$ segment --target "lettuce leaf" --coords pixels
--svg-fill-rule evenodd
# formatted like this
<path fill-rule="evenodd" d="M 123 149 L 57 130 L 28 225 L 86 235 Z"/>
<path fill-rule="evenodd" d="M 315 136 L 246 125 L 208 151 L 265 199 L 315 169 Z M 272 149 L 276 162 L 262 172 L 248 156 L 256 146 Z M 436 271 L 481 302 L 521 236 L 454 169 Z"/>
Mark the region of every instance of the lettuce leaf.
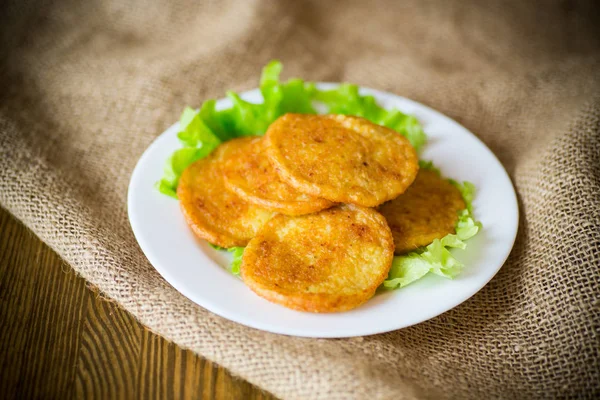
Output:
<path fill-rule="evenodd" d="M 177 199 L 177 188 L 181 174 L 186 167 L 195 161 L 204 157 L 212 151 L 212 148 L 207 146 L 198 148 L 192 147 L 186 147 L 176 150 L 168 159 L 164 167 L 163 178 L 155 185 L 161 193 L 162 193 Z"/>
<path fill-rule="evenodd" d="M 177 150 L 168 158 L 164 167 L 162 179 L 156 185 L 160 192 L 177 199 L 176 191 L 181 174 L 185 168 L 195 161 L 207 156 L 222 142 L 204 122 L 199 113 L 188 107 L 185 108 L 180 118 L 180 125 L 181 131 L 176 135 L 183 147 Z"/>
<path fill-rule="evenodd" d="M 220 251 L 227 251 L 233 254 L 233 258 L 230 267 L 230 272 L 236 276 L 240 274 L 240 270 L 242 259 L 243 254 L 245 247 L 237 247 L 225 248 L 211 243 L 207 243 L 214 249 Z"/>
<path fill-rule="evenodd" d="M 315 114 L 315 111 L 311 104 L 314 85 L 306 84 L 301 79 L 292 79 L 285 83 L 281 83 L 279 77 L 282 70 L 282 64 L 278 61 L 272 61 L 263 68 L 260 83 L 260 89 L 263 100 L 259 105 L 245 101 L 237 94 L 231 91 L 226 94 L 233 104 L 232 113 L 234 117 L 233 130 L 237 136 L 254 135 L 261 135 L 265 133 L 269 125 L 280 116 L 288 112 Z"/>
<path fill-rule="evenodd" d="M 187 106 L 180 118 L 180 126 L 182 130 L 176 135 L 184 147 L 189 147 L 210 149 L 209 152 L 218 146 L 222 142 L 209 127 L 203 121 L 199 113 Z"/>
<path fill-rule="evenodd" d="M 216 109 L 216 100 L 210 99 L 203 103 L 198 113 L 200 118 L 204 123 L 213 133 L 216 136 L 222 141 L 226 141 L 235 137 L 236 137 L 233 127 L 234 127 L 234 120 L 233 111 L 231 108 L 218 111 Z"/>
<path fill-rule="evenodd" d="M 240 269 L 243 255 L 245 247 L 234 247 L 232 248 L 227 249 L 227 251 L 233 253 L 233 258 L 232 260 L 230 272 L 234 275 L 239 275 L 240 273 Z"/>
<path fill-rule="evenodd" d="M 450 179 L 450 183 L 454 185 L 461 193 L 462 197 L 466 204 L 466 207 L 469 213 L 472 213 L 472 203 L 474 199 L 476 190 L 474 184 L 467 182 L 460 183 L 454 180 Z"/>
<path fill-rule="evenodd" d="M 481 223 L 475 220 L 472 214 L 472 204 L 475 194 L 475 186 L 469 182 L 459 183 L 450 179 L 450 182 L 458 188 L 466 204 L 466 209 L 460 211 L 456 227 L 456 233 L 447 235 L 441 239 L 436 239 L 429 245 L 419 250 L 400 256 L 394 257 L 388 278 L 383 284 L 384 288 L 393 289 L 401 288 L 421 278 L 427 274 L 432 273 L 451 279 L 455 277 L 463 270 L 464 266 L 460 261 L 455 258 L 450 249 L 465 249 L 467 245 L 465 241 L 476 235 L 482 227 Z M 421 167 L 437 170 L 431 163 L 423 162 Z"/>
<path fill-rule="evenodd" d="M 156 185 L 161 193 L 177 198 L 176 191 L 181 173 L 191 163 L 208 155 L 221 143 L 234 138 L 251 135 L 261 135 L 265 133 L 269 125 L 280 116 L 289 112 L 311 114 L 316 113 L 312 103 L 319 102 L 327 108 L 328 112 L 361 116 L 374 122 L 394 129 L 408 138 L 418 151 L 426 141 L 426 137 L 418 120 L 397 110 L 387 110 L 377 104 L 373 96 L 360 96 L 357 85 L 343 84 L 333 90 L 322 91 L 317 89 L 314 83 L 304 81 L 300 79 L 292 79 L 281 83 L 280 76 L 283 67 L 279 61 L 273 60 L 263 68 L 260 83 L 260 89 L 263 99 L 263 103 L 255 104 L 244 100 L 235 92 L 228 92 L 227 97 L 232 101 L 232 106 L 222 110 L 216 110 L 216 101 L 211 99 L 204 102 L 198 111 L 188 107 L 183 112 L 180 119 L 180 131 L 177 135 L 183 147 L 174 152 L 166 163 L 162 178 Z"/>
<path fill-rule="evenodd" d="M 441 173 L 440 169 L 434 166 L 432 161 L 419 160 L 419 167 L 420 169 L 429 170 L 435 172 L 436 174 L 441 176 Z"/>
<path fill-rule="evenodd" d="M 388 127 L 395 130 L 407 138 L 418 152 L 426 142 L 427 138 L 419 122 L 415 117 L 403 113 L 396 109 L 388 110 L 378 105 L 374 97 L 360 95 L 358 86 L 349 83 L 345 83 L 334 89 L 325 91 L 314 90 L 313 99 L 323 104 L 327 107 L 327 113 L 334 114 L 340 114 L 360 116 L 369 120 L 374 123 Z"/>

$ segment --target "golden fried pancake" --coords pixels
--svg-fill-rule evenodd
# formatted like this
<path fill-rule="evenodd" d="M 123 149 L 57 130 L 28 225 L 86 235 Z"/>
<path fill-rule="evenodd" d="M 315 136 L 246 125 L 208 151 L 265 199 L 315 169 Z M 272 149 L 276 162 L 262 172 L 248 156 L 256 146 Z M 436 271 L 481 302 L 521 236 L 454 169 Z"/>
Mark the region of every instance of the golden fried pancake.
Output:
<path fill-rule="evenodd" d="M 327 199 L 334 202 L 352 203 L 364 206 L 376 206 L 401 194 L 413 182 L 418 170 L 417 154 L 407 139 L 393 130 L 372 123 L 362 118 L 340 115 L 316 115 L 286 114 L 271 124 L 266 134 L 267 154 L 282 179 L 301 192 Z"/>
<path fill-rule="evenodd" d="M 302 193 L 280 179 L 264 152 L 264 143 L 262 138 L 254 138 L 245 145 L 238 148 L 228 157 L 228 162 L 224 163 L 223 170 L 225 174 L 225 184 L 229 189 L 245 200 L 268 210 L 279 212 L 288 215 L 299 215 L 311 213 L 333 206 L 333 202 L 320 198 Z"/>
<path fill-rule="evenodd" d="M 351 205 L 342 205 L 313 214 L 296 217 L 277 215 L 268 222 L 249 243 L 244 252 L 241 268 L 241 275 L 244 281 L 255 293 L 268 300 L 296 310 L 315 312 L 335 312 L 353 309 L 373 296 L 377 288 L 387 277 L 393 257 L 393 241 L 391 233 L 383 217 L 372 209 Z"/>
<path fill-rule="evenodd" d="M 251 141 L 251 138 L 242 138 L 229 141 L 221 145 L 207 157 L 195 162 L 185 169 L 181 177 L 177 191 L 181 208 L 186 220 L 193 231 L 197 236 L 214 244 L 224 247 L 245 246 L 248 242 L 272 215 L 272 213 L 247 202 L 225 188 L 223 174 L 221 168 L 223 162 L 231 152 Z"/>
<path fill-rule="evenodd" d="M 458 217 L 458 211 L 465 209 L 466 205 L 459 190 L 446 180 L 440 177 L 436 172 L 428 170 L 420 170 L 414 182 L 407 191 L 395 199 L 380 206 L 378 210 L 386 219 L 393 235 L 396 254 L 402 254 L 431 243 L 434 239 L 443 237 L 448 234 L 455 233 L 455 227 Z"/>

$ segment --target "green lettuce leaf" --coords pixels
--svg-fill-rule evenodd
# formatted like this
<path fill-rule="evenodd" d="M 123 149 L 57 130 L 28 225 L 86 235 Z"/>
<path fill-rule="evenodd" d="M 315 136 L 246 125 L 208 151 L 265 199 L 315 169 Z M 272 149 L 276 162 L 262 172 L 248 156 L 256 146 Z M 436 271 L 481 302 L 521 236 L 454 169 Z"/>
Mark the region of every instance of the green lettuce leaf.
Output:
<path fill-rule="evenodd" d="M 210 152 L 222 142 L 209 127 L 204 122 L 200 116 L 199 112 L 187 107 L 182 114 L 180 121 L 181 130 L 177 136 L 183 146 L 196 148 L 201 147 L 206 149 Z"/>
<path fill-rule="evenodd" d="M 244 100 L 236 93 L 229 91 L 227 95 L 234 105 L 232 110 L 233 120 L 233 130 L 238 137 L 242 136 L 263 135 L 271 122 L 271 116 L 278 110 L 274 107 L 265 103 L 259 104 L 250 103 Z"/>
<path fill-rule="evenodd" d="M 224 248 L 220 246 L 207 242 L 214 249 L 220 251 L 227 251 L 233 254 L 233 258 L 230 267 L 230 272 L 236 276 L 240 274 L 240 270 L 242 259 L 243 254 L 245 247 L 238 247 Z"/>
<path fill-rule="evenodd" d="M 313 99 L 323 104 L 327 107 L 327 113 L 334 114 L 340 114 L 360 116 L 369 120 L 374 123 L 393 129 L 400 133 L 408 139 L 418 152 L 426 142 L 427 138 L 418 120 L 414 117 L 403 113 L 396 109 L 388 110 L 378 105 L 373 96 L 366 96 L 360 95 L 358 86 L 351 84 L 345 83 L 334 89 L 324 91 L 318 90 L 314 90 Z"/>
<path fill-rule="evenodd" d="M 288 112 L 310 114 L 316 113 L 312 105 L 312 99 L 315 88 L 314 84 L 310 83 L 306 83 L 302 80 L 297 78 L 291 79 L 284 83 L 280 82 L 280 75 L 283 68 L 281 62 L 273 60 L 264 67 L 262 73 L 260 83 L 260 89 L 265 106 L 266 119 L 271 123 L 280 116 Z"/>
<path fill-rule="evenodd" d="M 235 275 L 239 275 L 240 273 L 240 269 L 243 255 L 245 247 L 234 247 L 232 248 L 227 249 L 227 251 L 233 253 L 233 258 L 232 260 L 230 272 Z"/>
<path fill-rule="evenodd" d="M 222 142 L 203 121 L 199 113 L 188 107 L 185 108 L 180 118 L 180 131 L 177 136 L 183 147 L 177 150 L 168 158 L 164 167 L 162 179 L 157 184 L 157 188 L 162 193 L 177 198 L 176 192 L 181 174 L 185 168 L 195 161 L 207 156 Z"/>
<path fill-rule="evenodd" d="M 464 266 L 460 261 L 455 258 L 450 249 L 465 249 L 467 245 L 465 241 L 476 235 L 482 227 L 481 223 L 475 220 L 472 214 L 472 204 L 475 194 L 475 186 L 469 182 L 459 183 L 450 179 L 450 182 L 458 188 L 466 204 L 466 209 L 460 211 L 456 227 L 456 234 L 450 234 L 440 239 L 436 239 L 430 244 L 423 248 L 405 255 L 394 257 L 388 278 L 383 284 L 384 288 L 393 289 L 401 288 L 421 278 L 427 274 L 432 273 L 451 279 L 455 277 L 463 270 Z M 421 162 L 421 168 L 432 169 L 438 171 L 431 162 Z"/>
<path fill-rule="evenodd" d="M 163 177 L 156 185 L 160 192 L 174 198 L 177 198 L 176 192 L 181 174 L 186 167 L 195 161 L 204 157 L 210 153 L 213 148 L 205 147 L 196 148 L 194 147 L 186 147 L 176 150 L 168 159 L 164 167 Z"/>
<path fill-rule="evenodd" d="M 316 110 L 313 108 L 312 99 L 313 94 L 316 90 L 314 84 L 310 83 L 306 83 L 300 79 L 291 79 L 281 86 L 283 95 L 280 107 L 280 115 L 287 113 L 316 114 Z"/>
<path fill-rule="evenodd" d="M 204 102 L 201 107 L 198 114 L 200 118 L 209 129 L 223 142 L 236 137 L 234 130 L 234 115 L 232 108 L 225 109 L 220 111 L 216 110 L 216 100 L 212 99 Z"/>
<path fill-rule="evenodd" d="M 418 120 L 397 110 L 387 110 L 377 104 L 373 96 L 360 96 L 357 85 L 343 84 L 333 90 L 317 90 L 315 84 L 298 79 L 292 79 L 281 83 L 280 76 L 283 64 L 274 59 L 263 68 L 260 83 L 260 89 L 263 99 L 262 103 L 256 104 L 243 100 L 238 94 L 231 92 L 226 93 L 232 103 L 231 107 L 220 110 L 216 110 L 216 101 L 211 99 L 204 102 L 198 112 L 188 107 L 183 112 L 180 119 L 180 130 L 178 137 L 182 145 L 182 149 L 176 150 L 166 163 L 162 179 L 156 185 L 160 192 L 175 198 L 181 172 L 191 163 L 206 156 L 222 142 L 238 137 L 264 134 L 271 123 L 280 116 L 289 112 L 311 114 L 317 113 L 312 105 L 316 101 L 324 105 L 330 113 L 357 115 L 393 129 L 406 136 L 418 151 L 426 141 L 426 137 Z"/>
<path fill-rule="evenodd" d="M 280 116 L 287 112 L 304 113 L 316 113 L 311 104 L 314 85 L 306 85 L 302 79 L 292 79 L 285 83 L 280 82 L 279 77 L 282 70 L 282 64 L 277 60 L 269 62 L 263 69 L 260 82 L 260 90 L 264 102 L 257 104 L 247 102 L 234 92 L 228 92 L 227 95 L 233 103 L 232 113 L 233 117 L 233 130 L 237 136 L 256 135 L 261 135 L 265 133 L 269 125 Z"/>
<path fill-rule="evenodd" d="M 436 174 L 441 176 L 441 172 L 438 168 L 434 166 L 432 161 L 419 160 L 419 167 L 420 169 L 429 170 L 435 172 Z"/>
<path fill-rule="evenodd" d="M 472 202 L 474 199 L 476 190 L 474 184 L 467 182 L 460 183 L 454 180 L 450 179 L 450 183 L 454 185 L 460 192 L 466 204 L 467 209 L 469 213 L 472 213 Z"/>

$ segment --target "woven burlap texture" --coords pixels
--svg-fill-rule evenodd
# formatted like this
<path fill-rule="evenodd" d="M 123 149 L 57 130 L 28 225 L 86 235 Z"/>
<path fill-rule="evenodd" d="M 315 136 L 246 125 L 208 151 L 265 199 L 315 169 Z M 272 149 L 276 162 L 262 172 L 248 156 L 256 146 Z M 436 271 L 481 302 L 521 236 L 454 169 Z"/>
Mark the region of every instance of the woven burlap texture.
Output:
<path fill-rule="evenodd" d="M 599 392 L 600 264 L 600 102 L 592 100 L 600 88 L 600 22 L 594 2 L 411 1 L 407 2 L 262 1 L 166 3 L 139 1 L 16 1 L 3 2 L 0 14 L 0 203 L 35 232 L 82 276 L 153 331 L 220 364 L 260 387 L 286 399 L 545 398 L 568 396 L 592 397 Z M 147 146 L 176 119 L 185 105 L 199 106 L 204 99 L 222 97 L 226 89 L 241 90 L 255 87 L 262 66 L 273 57 L 284 61 L 286 75 L 321 81 L 348 81 L 400 94 L 436 108 L 465 125 L 495 152 L 513 179 L 519 197 L 521 214 L 518 238 L 511 256 L 496 277 L 479 293 L 460 306 L 425 323 L 395 332 L 362 338 L 322 340 L 287 337 L 250 329 L 213 315 L 183 297 L 160 277 L 139 250 L 128 223 L 126 206 L 127 186 L 135 163 Z"/>

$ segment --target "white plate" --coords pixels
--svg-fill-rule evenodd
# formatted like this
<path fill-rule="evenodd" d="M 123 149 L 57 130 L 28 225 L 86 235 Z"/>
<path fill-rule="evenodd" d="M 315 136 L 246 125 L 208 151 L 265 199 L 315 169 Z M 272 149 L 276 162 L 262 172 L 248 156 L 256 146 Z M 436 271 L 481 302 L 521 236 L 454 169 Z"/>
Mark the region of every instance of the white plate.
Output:
<path fill-rule="evenodd" d="M 421 121 L 429 140 L 421 156 L 425 160 L 433 160 L 446 177 L 473 182 L 478 190 L 474 205 L 475 216 L 483 223 L 483 230 L 468 242 L 467 251 L 455 251 L 456 257 L 465 263 L 466 268 L 455 280 L 449 280 L 432 274 L 402 289 L 378 294 L 364 305 L 352 311 L 332 314 L 316 314 L 294 311 L 262 299 L 247 288 L 242 281 L 228 272 L 229 255 L 214 250 L 203 241 L 196 239 L 187 226 L 176 200 L 159 193 L 153 185 L 160 179 L 165 161 L 172 152 L 180 146 L 176 137 L 178 124 L 172 126 L 154 141 L 141 157 L 132 175 L 128 195 L 128 211 L 132 228 L 141 248 L 153 266 L 175 288 L 197 304 L 223 317 L 247 326 L 271 332 L 297 336 L 331 338 L 369 335 L 400 329 L 432 318 L 455 307 L 475 294 L 497 273 L 510 253 L 518 229 L 518 207 L 515 193 L 507 173 L 492 152 L 475 136 L 456 122 L 434 110 L 416 102 L 391 94 L 363 88 L 360 93 L 373 95 L 381 105 L 387 108 L 395 107 L 406 113 L 414 115 Z M 252 90 L 241 95 L 248 101 L 261 102 L 259 90 Z M 219 107 L 228 107 L 231 103 L 226 99 L 217 102 Z M 335 84 L 319 84 L 320 88 L 333 88 Z"/>

